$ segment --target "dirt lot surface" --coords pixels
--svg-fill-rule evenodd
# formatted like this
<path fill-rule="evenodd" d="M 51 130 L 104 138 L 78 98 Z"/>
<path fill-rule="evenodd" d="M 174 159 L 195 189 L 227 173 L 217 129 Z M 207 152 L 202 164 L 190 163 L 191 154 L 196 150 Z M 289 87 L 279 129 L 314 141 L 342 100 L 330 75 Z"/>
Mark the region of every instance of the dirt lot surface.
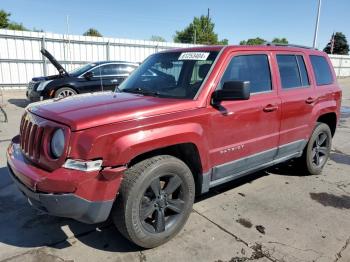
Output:
<path fill-rule="evenodd" d="M 321 176 L 306 176 L 293 165 L 285 164 L 252 175 L 219 188 L 215 188 L 205 195 L 197 199 L 187 225 L 178 236 L 163 246 L 150 250 L 142 250 L 122 238 L 110 222 L 97 225 L 87 225 L 68 219 L 51 217 L 33 210 L 13 184 L 7 173 L 5 150 L 13 136 L 18 133 L 20 118 L 26 104 L 23 91 L 5 91 L 4 96 L 9 123 L 0 123 L 0 261 L 169 261 L 229 261 L 233 262 L 248 261 L 335 261 L 350 262 L 350 256 L 350 79 L 339 80 L 343 90 L 342 118 L 334 139 L 331 159 L 327 164 Z"/>

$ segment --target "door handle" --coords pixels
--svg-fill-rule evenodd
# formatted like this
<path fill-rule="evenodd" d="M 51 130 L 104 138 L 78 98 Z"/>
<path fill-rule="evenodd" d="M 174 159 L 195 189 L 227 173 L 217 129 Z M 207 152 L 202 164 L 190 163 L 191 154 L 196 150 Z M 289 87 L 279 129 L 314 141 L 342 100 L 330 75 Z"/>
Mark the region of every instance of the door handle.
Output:
<path fill-rule="evenodd" d="M 112 83 L 116 83 L 120 82 L 116 79 L 111 80 Z"/>
<path fill-rule="evenodd" d="M 269 104 L 263 108 L 263 111 L 266 112 L 272 112 L 277 110 L 278 108 L 278 106 L 276 105 Z"/>
<path fill-rule="evenodd" d="M 315 102 L 316 100 L 316 98 L 310 97 L 309 97 L 304 101 L 308 104 L 311 104 Z"/>

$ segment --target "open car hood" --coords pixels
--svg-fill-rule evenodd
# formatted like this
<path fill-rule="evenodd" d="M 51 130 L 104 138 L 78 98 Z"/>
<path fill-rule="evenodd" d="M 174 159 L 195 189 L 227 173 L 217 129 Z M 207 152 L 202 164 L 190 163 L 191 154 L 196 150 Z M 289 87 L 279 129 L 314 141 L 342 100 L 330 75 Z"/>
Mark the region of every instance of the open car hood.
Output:
<path fill-rule="evenodd" d="M 54 58 L 50 52 L 49 52 L 44 48 L 43 47 L 40 51 L 42 54 L 44 56 L 55 66 L 58 71 L 60 75 L 65 75 L 69 76 L 68 72 L 64 69 L 60 63 Z"/>

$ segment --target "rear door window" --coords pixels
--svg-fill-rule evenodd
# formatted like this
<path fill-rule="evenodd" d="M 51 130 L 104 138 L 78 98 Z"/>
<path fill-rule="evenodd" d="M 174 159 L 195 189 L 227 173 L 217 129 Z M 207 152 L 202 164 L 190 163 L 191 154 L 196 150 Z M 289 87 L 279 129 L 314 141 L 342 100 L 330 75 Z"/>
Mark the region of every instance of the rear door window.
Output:
<path fill-rule="evenodd" d="M 131 72 L 135 70 L 136 66 L 124 64 L 122 64 L 117 66 L 117 75 L 124 76 L 128 76 Z"/>
<path fill-rule="evenodd" d="M 283 89 L 295 88 L 300 87 L 309 86 L 309 80 L 304 60 L 301 55 L 277 55 L 277 61 L 279 69 L 282 86 Z"/>
<path fill-rule="evenodd" d="M 270 91 L 272 87 L 270 68 L 268 58 L 268 56 L 264 54 L 256 54 L 252 55 L 240 55 L 233 57 L 228 66 L 221 80 L 220 85 L 221 89 L 225 81 L 249 81 L 251 93 L 256 93 Z"/>
<path fill-rule="evenodd" d="M 101 77 L 108 76 L 113 76 L 117 75 L 117 65 L 115 64 L 107 64 L 98 67 L 92 70 L 92 72 L 94 77 L 98 77 L 103 76 Z"/>
<path fill-rule="evenodd" d="M 324 85 L 328 85 L 333 83 L 333 77 L 328 63 L 325 57 L 321 56 L 311 55 L 310 58 L 313 69 L 315 76 L 317 85 L 319 86 Z"/>

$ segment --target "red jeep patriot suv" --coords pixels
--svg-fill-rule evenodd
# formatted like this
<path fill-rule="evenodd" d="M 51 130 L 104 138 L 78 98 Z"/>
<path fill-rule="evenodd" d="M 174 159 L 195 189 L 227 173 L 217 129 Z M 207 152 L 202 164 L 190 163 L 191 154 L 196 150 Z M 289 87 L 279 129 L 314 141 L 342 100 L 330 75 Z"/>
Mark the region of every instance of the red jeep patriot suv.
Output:
<path fill-rule="evenodd" d="M 191 212 L 195 194 L 205 193 L 212 187 L 296 157 L 305 174 L 319 174 L 329 157 L 332 139 L 339 119 L 341 92 L 329 59 L 325 53 L 311 49 L 293 46 L 266 45 L 262 46 L 214 46 L 172 50 L 151 55 L 114 92 L 109 92 L 75 96 L 32 104 L 26 108 L 21 123 L 19 136 L 14 137 L 7 151 L 8 169 L 18 187 L 25 195 L 31 205 L 52 215 L 72 218 L 87 223 L 96 223 L 106 220 L 110 215 L 122 235 L 142 247 L 151 248 L 166 242 L 179 232 L 187 220 Z"/>

